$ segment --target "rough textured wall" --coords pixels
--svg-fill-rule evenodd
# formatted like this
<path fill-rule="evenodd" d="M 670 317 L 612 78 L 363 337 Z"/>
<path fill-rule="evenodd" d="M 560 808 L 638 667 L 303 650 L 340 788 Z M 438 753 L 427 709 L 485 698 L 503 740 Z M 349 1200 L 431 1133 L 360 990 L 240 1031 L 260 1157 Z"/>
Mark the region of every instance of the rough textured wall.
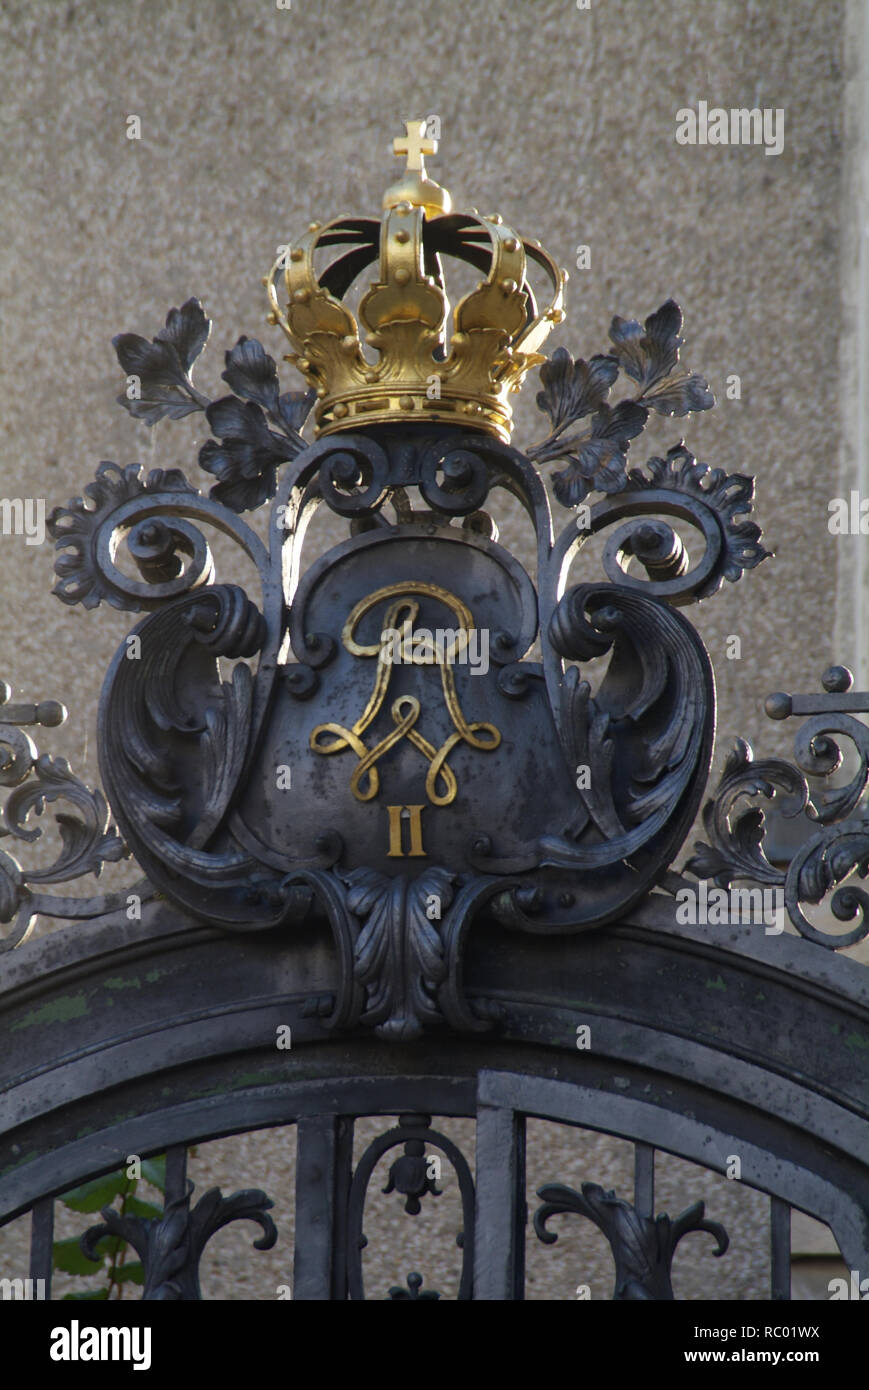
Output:
<path fill-rule="evenodd" d="M 591 269 L 572 270 L 567 322 L 552 338 L 586 354 L 604 349 L 611 314 L 644 317 L 672 293 L 686 311 L 688 365 L 707 374 L 720 403 L 714 413 L 688 425 L 688 442 L 711 464 L 758 474 L 758 511 L 778 556 L 704 607 L 697 619 L 713 655 L 721 698 L 720 734 L 744 733 L 769 752 L 787 747 L 781 730 L 764 719 L 761 699 L 772 688 L 806 689 L 833 655 L 828 638 L 840 551 L 826 530 L 826 501 L 837 489 L 836 411 L 840 268 L 844 5 L 810 0 L 593 0 L 587 12 L 567 0 L 489 0 L 485 5 L 294 0 L 288 11 L 267 0 L 86 0 L 85 4 L 6 0 L 0 7 L 2 180 L 0 496 L 46 498 L 49 507 L 81 491 L 101 458 L 185 467 L 196 481 L 202 417 L 149 430 L 129 420 L 113 401 L 122 383 L 109 341 L 121 329 L 153 334 L 170 305 L 199 294 L 216 324 L 201 374 L 204 390 L 218 395 L 223 349 L 247 332 L 280 353 L 279 331 L 266 329 L 260 280 L 280 244 L 314 217 L 373 212 L 395 168 L 389 143 L 407 115 L 439 115 L 442 149 L 430 166 L 459 202 L 498 211 L 573 267 L 579 243 L 590 247 Z M 70 723 L 40 741 L 95 779 L 93 716 L 102 673 L 129 622 L 111 611 L 66 610 L 51 596 L 51 549 L 0 537 L 0 583 L 7 598 L 0 630 L 0 672 L 27 698 L 61 697 L 71 708 Z M 762 148 L 680 146 L 675 142 L 676 110 L 700 102 L 785 109 L 784 152 L 768 157 Z M 741 1237 L 715 1271 L 723 1297 L 762 1297 L 761 1201 L 716 1182 L 715 1213 Z M 618 1155 L 590 1139 L 595 1156 L 585 1175 L 625 1188 Z M 517 413 L 516 443 L 530 442 L 542 432 L 530 383 Z M 268 1174 L 237 1173 L 276 1188 L 286 1162 L 275 1137 L 255 1147 L 271 1164 Z M 534 1286 L 547 1297 L 573 1297 L 573 1274 L 547 1275 L 543 1259 Z M 693 1195 L 674 1173 L 662 1181 L 661 1207 L 686 1205 Z M 505 517 L 501 537 L 528 555 L 519 512 Z M 650 450 L 677 440 L 680 424 L 667 421 L 651 430 Z M 571 1180 L 562 1144 L 541 1177 Z M 729 373 L 742 377 L 741 400 L 723 399 Z M 725 659 L 727 635 L 742 636 L 741 660 Z M 604 1260 L 592 1279 L 597 1297 L 608 1294 Z M 129 115 L 141 118 L 141 140 L 127 139 Z M 223 1266 L 216 1288 L 238 1297 Z"/>

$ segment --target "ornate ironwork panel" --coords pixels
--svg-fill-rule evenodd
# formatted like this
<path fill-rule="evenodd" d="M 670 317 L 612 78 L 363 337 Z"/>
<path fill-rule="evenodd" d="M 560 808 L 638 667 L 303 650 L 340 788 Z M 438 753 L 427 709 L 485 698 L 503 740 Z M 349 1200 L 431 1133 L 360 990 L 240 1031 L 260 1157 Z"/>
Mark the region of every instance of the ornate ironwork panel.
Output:
<path fill-rule="evenodd" d="M 171 1155 L 163 1213 L 141 1217 L 106 1208 L 81 1247 L 92 1256 L 108 1235 L 139 1253 L 145 1299 L 197 1299 L 199 1256 L 213 1231 L 239 1218 L 260 1224 L 259 1250 L 279 1239 L 265 1191 L 190 1195 L 185 1146 L 239 1130 L 298 1124 L 295 1298 L 365 1298 L 366 1199 L 377 1162 L 391 1154 L 388 1187 L 411 1217 L 440 1193 L 430 1157 L 450 1165 L 460 1192 L 459 1299 L 524 1297 L 527 1116 L 604 1131 L 635 1143 L 634 1194 L 549 1180 L 532 1200 L 535 1237 L 552 1243 L 554 1218 L 571 1212 L 600 1227 L 613 1250 L 615 1300 L 672 1299 L 672 1255 L 689 1232 L 705 1233 L 725 1260 L 729 1235 L 702 1202 L 671 1216 L 654 1207 L 657 1148 L 717 1169 L 738 1143 L 745 1183 L 771 1196 L 771 1293 L 788 1298 L 790 1208 L 827 1222 L 851 1268 L 869 1276 L 869 1092 L 859 1050 L 869 1044 L 864 966 L 833 954 L 866 936 L 867 812 L 867 701 L 839 666 L 824 674 L 824 696 L 771 695 L 771 718 L 809 717 L 796 736 L 795 761 L 758 759 L 741 739 L 704 814 L 705 835 L 681 872 L 672 868 L 704 799 L 715 734 L 715 691 L 710 657 L 685 611 L 767 558 L 752 512 L 754 479 L 697 461 L 683 440 L 629 468 L 651 415 L 681 420 L 714 404 L 706 380 L 683 365 L 682 312 L 672 299 L 642 320 L 614 316 L 606 349 L 586 358 L 538 350 L 563 315 L 565 274 L 542 248 L 493 217 L 453 210 L 451 196 L 425 173 L 425 133 L 415 121 L 395 147 L 408 166 L 384 197 L 382 216 L 310 224 L 266 275 L 271 322 L 284 330 L 306 389 L 286 391 L 263 344 L 245 336 L 224 354 L 227 394 L 211 400 L 192 379 L 212 326 L 195 298 L 172 310 L 151 339 L 128 331 L 114 340 L 127 385 L 119 403 L 148 426 L 201 411 L 210 434 L 197 461 L 213 482 L 207 495 L 180 471 L 103 462 L 82 495 L 51 513 L 60 600 L 93 609 L 105 602 L 135 616 L 105 676 L 98 720 L 102 790 L 87 787 L 26 732 L 66 718 L 59 703 L 17 704 L 0 688 L 0 783 L 9 789 L 0 830 L 16 853 L 0 852 L 1 1006 L 8 1043 L 0 1067 L 0 1220 L 33 1210 L 33 1269 L 50 1278 L 53 1198 L 134 1153 Z M 511 395 L 538 366 L 545 438 L 522 449 L 511 443 Z M 50 890 L 130 856 L 144 876 L 123 892 L 74 898 Z M 804 843 L 786 866 L 766 855 L 763 803 L 805 823 Z M 26 862 L 35 816 L 56 803 L 63 848 L 51 867 Z M 217 576 L 208 534 L 227 537 L 258 575 L 255 592 Z M 523 564 L 498 538 L 501 507 L 520 505 L 535 565 Z M 347 533 L 317 558 L 305 551 L 306 527 L 324 506 Z M 434 1116 L 476 1119 L 476 1171 Z M 483 278 L 450 312 L 447 265 L 458 259 Z M 364 1115 L 399 1117 L 354 1160 L 354 1122 Z M 122 971 L 137 978 L 122 1019 L 106 1007 L 105 981 Z M 437 1299 L 425 1270 L 410 1268 L 388 1299 Z M 77 921 L 57 936 L 25 942 L 37 915 Z M 846 786 L 829 780 L 842 764 L 840 736 L 857 748 L 857 770 Z M 763 892 L 778 893 L 795 932 L 767 921 Z M 829 896 L 840 935 L 806 915 Z M 354 313 L 348 292 L 364 274 L 373 274 Z"/>

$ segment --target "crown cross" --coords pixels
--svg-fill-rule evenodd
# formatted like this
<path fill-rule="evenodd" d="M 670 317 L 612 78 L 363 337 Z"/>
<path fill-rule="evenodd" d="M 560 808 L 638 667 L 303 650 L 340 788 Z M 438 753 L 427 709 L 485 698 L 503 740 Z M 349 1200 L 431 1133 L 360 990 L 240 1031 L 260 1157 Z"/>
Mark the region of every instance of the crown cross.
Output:
<path fill-rule="evenodd" d="M 399 179 L 386 191 L 383 201 L 383 208 L 394 207 L 404 202 L 424 208 L 430 217 L 449 212 L 451 208 L 451 196 L 425 173 L 424 156 L 436 154 L 439 141 L 426 135 L 426 122 L 422 120 L 408 120 L 404 122 L 406 134 L 393 140 L 393 152 L 396 157 L 406 156 L 406 167 Z"/>
<path fill-rule="evenodd" d="M 438 147 L 437 139 L 425 137 L 426 122 L 413 120 L 405 122 L 406 133 L 405 137 L 396 137 L 393 141 L 393 152 L 396 157 L 407 156 L 405 172 L 424 174 L 424 156 L 436 154 Z"/>

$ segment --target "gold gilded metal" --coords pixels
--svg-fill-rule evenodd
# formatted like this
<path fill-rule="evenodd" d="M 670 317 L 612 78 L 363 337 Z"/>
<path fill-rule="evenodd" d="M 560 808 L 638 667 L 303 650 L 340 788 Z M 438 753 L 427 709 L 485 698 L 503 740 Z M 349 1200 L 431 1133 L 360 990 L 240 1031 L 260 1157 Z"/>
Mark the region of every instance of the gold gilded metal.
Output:
<path fill-rule="evenodd" d="M 313 752 L 328 756 L 351 749 L 359 759 L 350 779 L 350 789 L 355 798 L 365 803 L 377 797 L 380 785 L 376 763 L 405 737 L 429 762 L 425 786 L 430 803 L 437 806 L 451 805 L 457 794 L 457 780 L 446 759 L 461 741 L 480 751 L 493 751 L 501 742 L 500 730 L 486 722 L 467 723 L 458 699 L 452 667 L 457 650 L 475 625 L 470 609 L 448 590 L 426 581 L 401 581 L 381 588 L 359 601 L 349 613 L 342 630 L 342 644 L 352 656 L 377 659 L 374 685 L 363 712 L 350 729 L 336 722 L 325 722 L 312 730 L 308 743 Z M 378 715 L 386 700 L 392 673 L 391 641 L 386 634 L 397 631 L 409 632 L 419 612 L 419 604 L 410 595 L 433 598 L 444 604 L 454 615 L 458 631 L 448 652 L 435 651 L 417 664 L 438 664 L 445 704 L 455 730 L 437 749 L 415 728 L 421 713 L 421 702 L 413 695 L 402 695 L 394 700 L 389 710 L 395 727 L 369 750 L 361 736 Z M 379 604 L 390 599 L 379 641 L 367 644 L 356 641 L 355 632 L 362 618 Z M 323 741 L 332 734 L 331 742 Z"/>
<path fill-rule="evenodd" d="M 436 151 L 437 141 L 425 139 L 425 122 L 405 121 L 406 134 L 392 142 L 396 155 L 406 156 L 406 171 L 384 194 L 379 240 L 379 273 L 359 302 L 358 320 L 345 303 L 321 285 L 313 262 L 319 245 L 349 240 L 360 223 L 339 218 L 322 226 L 314 222 L 275 262 L 266 280 L 271 314 L 294 348 L 288 356 L 316 392 L 315 422 L 317 436 L 357 426 L 418 419 L 476 426 L 508 443 L 512 426 L 511 392 L 517 391 L 527 371 L 544 360 L 538 350 L 553 326 L 563 318 L 564 273 L 538 243 L 523 240 L 495 214 L 485 217 L 473 212 L 462 216 L 488 240 L 491 259 L 486 277 L 457 304 L 448 328 L 449 303 L 444 283 L 427 272 L 423 243 L 425 224 L 450 213 L 450 194 L 425 174 L 424 156 Z M 526 260 L 530 257 L 547 273 L 552 287 L 551 299 L 538 308 L 530 299 L 526 283 Z M 363 340 L 379 352 L 373 365 L 362 351 Z M 287 295 L 283 308 L 277 291 L 282 278 Z M 436 397 L 430 393 L 434 376 L 439 384 Z"/>
<path fill-rule="evenodd" d="M 449 193 L 425 174 L 424 156 L 437 153 L 438 143 L 436 139 L 425 137 L 426 122 L 416 120 L 405 121 L 406 136 L 393 139 L 393 152 L 396 157 L 406 156 L 406 168 L 402 177 L 384 193 L 382 205 L 384 210 L 399 206 L 404 203 L 423 208 L 431 217 L 451 212 L 452 201 Z"/>
<path fill-rule="evenodd" d="M 427 857 L 427 852 L 423 849 L 422 837 L 421 814 L 425 806 L 419 805 L 403 806 L 390 804 L 387 808 L 389 815 L 389 848 L 387 857 L 405 857 L 403 849 L 402 822 L 403 813 L 408 812 L 410 836 L 410 846 L 407 857 Z"/>

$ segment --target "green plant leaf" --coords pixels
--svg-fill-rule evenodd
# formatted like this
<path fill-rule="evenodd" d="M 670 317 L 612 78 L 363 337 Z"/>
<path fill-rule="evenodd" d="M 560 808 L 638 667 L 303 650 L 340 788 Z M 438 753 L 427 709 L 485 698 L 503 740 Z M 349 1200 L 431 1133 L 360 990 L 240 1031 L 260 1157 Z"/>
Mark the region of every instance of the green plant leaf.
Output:
<path fill-rule="evenodd" d="M 107 1175 L 91 1180 L 61 1195 L 58 1199 L 73 1211 L 85 1213 L 99 1212 L 103 1206 L 111 1205 L 117 1195 L 122 1194 L 128 1184 L 125 1175 L 121 1172 Z"/>
<path fill-rule="evenodd" d="M 159 1190 L 165 1193 L 166 1177 L 166 1156 L 161 1156 L 151 1159 L 147 1159 L 142 1162 L 142 1177 Z"/>
<path fill-rule="evenodd" d="M 85 1256 L 81 1249 L 78 1236 L 54 1242 L 53 1249 L 53 1266 L 55 1270 L 78 1275 L 92 1275 L 98 1272 L 101 1267 L 100 1263 L 92 1261 Z"/>
<path fill-rule="evenodd" d="M 101 1257 L 108 1258 L 113 1258 L 120 1254 L 125 1248 L 128 1243 L 120 1236 L 108 1235 L 101 1238 L 96 1247 L 97 1252 Z"/>
<path fill-rule="evenodd" d="M 147 1219 L 152 1218 L 160 1219 L 164 1216 L 163 1208 L 151 1202 L 132 1196 L 128 1196 L 125 1205 L 125 1214 Z"/>
<path fill-rule="evenodd" d="M 137 1261 L 126 1264 L 115 1269 L 113 1280 L 114 1284 L 131 1283 L 144 1286 L 145 1278 L 143 1265 Z"/>
<path fill-rule="evenodd" d="M 95 1290 L 84 1291 L 80 1292 L 70 1292 L 63 1295 L 63 1301 L 85 1301 L 106 1300 L 108 1297 L 108 1287 Z"/>

